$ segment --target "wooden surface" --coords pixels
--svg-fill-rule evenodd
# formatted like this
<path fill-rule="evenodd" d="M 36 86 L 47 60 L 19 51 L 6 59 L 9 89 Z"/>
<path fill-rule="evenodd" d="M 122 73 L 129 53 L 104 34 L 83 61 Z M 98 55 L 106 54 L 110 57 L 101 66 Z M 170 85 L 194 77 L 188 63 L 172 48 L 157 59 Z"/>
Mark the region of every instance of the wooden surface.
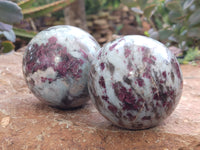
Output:
<path fill-rule="evenodd" d="M 95 108 L 89 101 L 84 107 L 74 110 L 63 111 L 49 107 L 37 100 L 30 92 L 26 85 L 21 71 L 22 57 L 22 53 L 14 53 L 0 56 L 0 129 L 0 149 L 4 150 L 11 149 L 17 150 L 20 149 L 42 149 L 49 150 L 79 149 L 83 150 L 92 149 L 102 150 L 106 149 L 121 150 L 125 149 L 150 150 L 182 150 L 193 149 L 200 150 L 200 77 L 200 66 L 195 67 L 190 65 L 181 66 L 184 78 L 184 88 L 181 100 L 178 106 L 171 116 L 158 126 L 147 130 L 134 131 L 122 129 L 114 126 L 100 115 Z"/>

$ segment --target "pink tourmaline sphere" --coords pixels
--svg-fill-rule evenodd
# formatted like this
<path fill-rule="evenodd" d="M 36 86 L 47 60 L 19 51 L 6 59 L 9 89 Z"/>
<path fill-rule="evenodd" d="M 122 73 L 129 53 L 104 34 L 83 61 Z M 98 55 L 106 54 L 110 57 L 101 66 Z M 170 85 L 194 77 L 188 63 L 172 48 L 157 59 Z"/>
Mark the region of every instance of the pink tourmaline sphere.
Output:
<path fill-rule="evenodd" d="M 182 74 L 176 58 L 164 45 L 157 41 L 147 37 L 134 35 L 136 36 L 125 36 L 103 46 L 102 48 L 98 53 L 96 58 L 92 62 L 89 79 L 89 83 L 88 85 L 91 98 L 96 107 L 102 115 L 116 125 L 124 128 L 133 129 L 146 129 L 157 125 L 172 113 L 179 101 L 182 93 L 183 83 Z"/>
<path fill-rule="evenodd" d="M 100 47 L 96 41 L 91 35 L 84 31 L 78 28 L 70 26 L 65 25 L 61 26 L 55 26 L 47 29 L 39 33 L 31 40 L 26 49 L 23 59 L 23 73 L 26 81 L 29 88 L 36 97 L 40 100 L 52 106 L 64 109 L 78 107 L 85 103 L 89 98 L 88 89 L 87 91 L 88 74 L 90 67 L 91 60 L 93 59 L 96 52 Z"/>

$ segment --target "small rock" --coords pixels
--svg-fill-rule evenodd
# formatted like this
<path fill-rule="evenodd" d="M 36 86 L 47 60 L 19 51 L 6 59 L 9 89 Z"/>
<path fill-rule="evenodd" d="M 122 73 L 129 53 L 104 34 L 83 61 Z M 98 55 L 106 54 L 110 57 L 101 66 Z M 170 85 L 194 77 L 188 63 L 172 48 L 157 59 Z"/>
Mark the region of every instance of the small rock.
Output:
<path fill-rule="evenodd" d="M 143 21 L 142 24 L 144 32 L 145 31 L 149 31 L 151 29 L 151 25 L 146 21 Z"/>
<path fill-rule="evenodd" d="M 1 121 L 1 125 L 4 129 L 5 128 L 9 125 L 10 119 L 10 117 L 5 117 L 4 118 L 3 117 Z"/>
<path fill-rule="evenodd" d="M 110 30 L 108 29 L 104 29 L 98 32 L 101 34 L 106 34 L 110 32 Z"/>
<path fill-rule="evenodd" d="M 117 40 L 115 39 L 122 37 L 119 35 L 113 34 L 112 36 L 112 40 Z"/>
<path fill-rule="evenodd" d="M 129 17 L 130 22 L 133 22 L 135 19 L 135 17 L 131 15 Z"/>
<path fill-rule="evenodd" d="M 103 18 L 107 19 L 109 16 L 109 12 L 100 12 L 99 14 L 99 18 Z"/>
<path fill-rule="evenodd" d="M 97 39 L 101 38 L 101 35 L 97 32 L 93 34 L 94 38 Z"/>
<path fill-rule="evenodd" d="M 94 29 L 99 30 L 108 29 L 109 27 L 109 25 L 107 24 L 103 25 L 97 26 L 99 25 L 94 26 Z"/>
<path fill-rule="evenodd" d="M 96 15 L 88 15 L 87 18 L 87 20 L 94 20 L 98 19 L 98 16 Z"/>
<path fill-rule="evenodd" d="M 101 44 L 106 42 L 108 40 L 105 38 L 99 38 L 98 40 L 99 44 L 100 42 Z"/>
<path fill-rule="evenodd" d="M 98 19 L 100 20 L 95 20 L 94 23 L 94 25 L 98 26 L 102 26 L 107 25 L 107 20 L 103 19 Z"/>
<path fill-rule="evenodd" d="M 120 31 L 121 34 L 124 35 L 143 35 L 143 33 L 142 29 L 134 27 L 130 25 L 126 25 L 126 23 Z"/>
<path fill-rule="evenodd" d="M 122 23 L 124 24 L 122 25 L 126 25 L 130 24 L 130 23 L 129 19 L 124 19 Z"/>
<path fill-rule="evenodd" d="M 173 46 L 169 47 L 169 48 L 174 55 L 176 56 L 180 56 L 182 54 L 182 50 L 174 46 Z"/>
<path fill-rule="evenodd" d="M 108 19 L 112 21 L 120 20 L 120 16 L 109 16 L 109 18 Z"/>
<path fill-rule="evenodd" d="M 129 10 L 128 6 L 124 6 L 122 10 L 122 11 L 126 12 L 130 11 Z"/>
<path fill-rule="evenodd" d="M 128 18 L 128 14 L 125 12 L 123 12 L 122 17 L 124 18 Z"/>
<path fill-rule="evenodd" d="M 90 28 L 92 28 L 93 26 L 93 22 L 92 21 L 88 21 L 87 24 L 88 28 L 92 27 Z"/>

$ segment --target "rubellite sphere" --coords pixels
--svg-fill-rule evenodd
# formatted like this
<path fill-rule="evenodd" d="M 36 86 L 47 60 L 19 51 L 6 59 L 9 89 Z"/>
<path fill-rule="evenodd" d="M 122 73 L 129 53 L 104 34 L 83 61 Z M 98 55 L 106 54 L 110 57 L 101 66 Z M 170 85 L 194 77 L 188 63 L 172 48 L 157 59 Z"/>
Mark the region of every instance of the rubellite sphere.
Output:
<path fill-rule="evenodd" d="M 103 116 L 119 127 L 130 129 L 144 129 L 156 126 L 173 112 L 179 101 L 182 93 L 183 83 L 182 74 L 179 65 L 175 56 L 171 53 L 169 49 L 159 42 L 150 38 L 142 36 L 132 35 L 134 36 L 125 36 L 103 46 L 101 50 L 97 52 L 97 57 L 92 62 L 89 79 L 89 83 L 88 85 L 91 98 L 96 107 Z"/>
<path fill-rule="evenodd" d="M 78 28 L 70 26 L 64 25 L 62 26 L 55 26 L 47 29 L 39 33 L 32 39 L 28 45 L 24 54 L 23 61 L 23 73 L 27 84 L 29 88 L 32 92 L 39 100 L 43 101 L 52 106 L 64 109 L 78 107 L 85 103 L 89 98 L 88 89 L 87 91 L 88 74 L 91 60 L 93 59 L 96 52 L 100 47 L 96 41 L 91 35 L 84 31 Z"/>

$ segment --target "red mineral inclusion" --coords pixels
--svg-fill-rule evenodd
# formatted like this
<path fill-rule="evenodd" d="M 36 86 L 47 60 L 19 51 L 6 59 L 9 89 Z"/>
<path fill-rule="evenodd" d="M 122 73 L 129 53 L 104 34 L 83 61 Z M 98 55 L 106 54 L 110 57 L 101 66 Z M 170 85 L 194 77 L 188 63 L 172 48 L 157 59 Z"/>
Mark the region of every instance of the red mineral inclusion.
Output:
<path fill-rule="evenodd" d="M 176 71 L 177 75 L 179 78 L 180 79 L 181 79 L 181 75 L 178 63 L 173 59 L 172 60 L 172 64 Z"/>
<path fill-rule="evenodd" d="M 99 80 L 99 85 L 100 83 L 101 87 L 105 88 L 106 86 L 105 85 L 105 81 L 103 77 L 101 76 Z"/>
<path fill-rule="evenodd" d="M 118 43 L 116 43 L 112 45 L 109 49 L 111 51 L 116 47 Z"/>
<path fill-rule="evenodd" d="M 103 64 L 102 62 L 100 65 L 102 72 L 104 70 L 105 66 L 104 62 Z"/>
<path fill-rule="evenodd" d="M 126 58 L 131 54 L 131 50 L 127 48 L 124 50 L 124 54 Z"/>
<path fill-rule="evenodd" d="M 84 62 L 82 59 L 79 59 L 75 58 L 67 52 L 67 48 L 62 46 L 62 45 L 57 43 L 57 38 L 53 36 L 54 37 L 52 37 L 48 39 L 48 43 L 39 45 L 35 43 L 33 45 L 31 48 L 32 53 L 27 53 L 26 68 L 26 72 L 29 73 L 33 73 L 39 70 L 45 71 L 47 68 L 52 67 L 56 73 L 57 71 L 59 75 L 60 76 L 69 76 L 76 79 L 80 78 L 82 74 L 82 70 L 80 69 Z M 55 57 L 59 57 L 61 61 L 56 64 L 55 61 Z M 85 59 L 88 59 L 85 52 L 81 51 Z M 44 82 L 47 80 L 47 79 L 43 78 L 42 77 L 41 81 Z M 49 83 L 50 81 L 51 83 L 51 79 L 48 79 Z M 39 62 L 37 61 L 38 59 L 39 61 Z"/>
<path fill-rule="evenodd" d="M 145 101 L 141 98 L 136 99 L 134 95 L 132 93 L 132 89 L 127 90 L 120 82 L 117 83 L 113 84 L 113 87 L 115 91 L 116 95 L 121 102 L 123 102 L 123 110 L 134 110 L 139 111 L 141 107 L 142 108 L 143 107 L 141 102 Z"/>

